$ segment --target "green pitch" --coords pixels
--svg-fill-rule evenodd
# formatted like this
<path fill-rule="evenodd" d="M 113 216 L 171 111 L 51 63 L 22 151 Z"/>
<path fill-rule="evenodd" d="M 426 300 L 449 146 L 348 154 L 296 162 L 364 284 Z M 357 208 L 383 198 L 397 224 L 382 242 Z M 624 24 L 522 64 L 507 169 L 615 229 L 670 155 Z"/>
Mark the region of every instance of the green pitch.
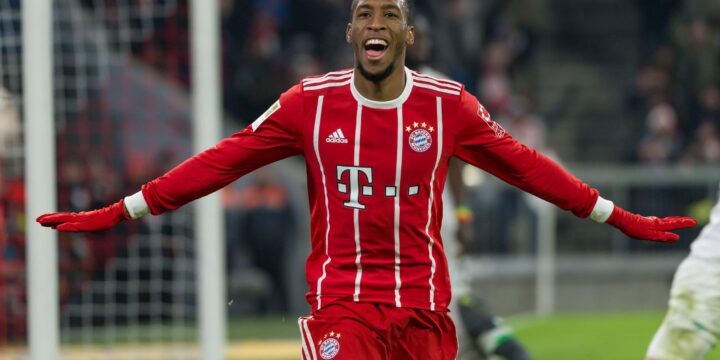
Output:
<path fill-rule="evenodd" d="M 601 360 L 618 360 L 643 359 L 648 345 L 663 318 L 663 313 L 599 313 L 595 314 L 559 315 L 543 319 L 518 317 L 512 318 L 508 321 L 513 327 L 517 335 L 528 348 L 535 359 L 541 360 L 545 359 L 562 360 L 566 359 Z M 720 351 L 717 347 L 706 359 L 713 359 L 720 358 Z"/>
<path fill-rule="evenodd" d="M 648 345 L 665 314 L 660 312 L 646 313 L 626 313 L 563 314 L 545 318 L 539 318 L 532 316 L 517 316 L 509 317 L 508 322 L 514 329 L 518 337 L 528 348 L 536 360 L 643 360 Z M 298 336 L 297 324 L 289 318 L 266 318 L 264 319 L 246 319 L 236 322 L 232 322 L 229 331 L 230 338 L 236 340 L 260 340 L 281 339 L 296 340 Z M 720 350 L 717 348 L 708 355 L 707 359 L 720 359 Z M 291 359 L 297 358 L 294 351 L 286 358 Z"/>
<path fill-rule="evenodd" d="M 508 322 L 514 329 L 518 337 L 527 347 L 536 360 L 642 360 L 648 345 L 663 317 L 663 313 L 616 313 L 566 314 L 543 318 L 528 316 L 510 316 Z M 228 359 L 247 360 L 282 360 L 297 359 L 301 348 L 296 316 L 232 319 L 228 325 Z M 151 352 L 155 347 L 172 344 L 163 342 L 163 335 L 174 333 L 184 335 L 172 337 L 174 345 L 193 344 L 196 340 L 195 326 L 184 328 L 138 326 L 140 327 L 112 329 L 111 338 L 119 339 L 111 348 L 118 354 L 127 354 L 126 358 L 137 358 L 131 351 Z M 108 344 L 104 341 L 109 335 L 97 329 L 90 334 L 64 335 L 64 350 L 69 351 L 108 350 Z M 15 357 L 13 351 L 27 351 L 21 347 L 15 349 L 0 349 L 0 359 Z M 720 359 L 720 351 L 716 348 L 706 359 Z M 73 353 L 61 358 L 78 358 Z M 122 339 L 137 339 L 126 344 Z M 93 348 L 93 342 L 103 347 Z M 198 351 L 196 345 L 189 350 Z"/>

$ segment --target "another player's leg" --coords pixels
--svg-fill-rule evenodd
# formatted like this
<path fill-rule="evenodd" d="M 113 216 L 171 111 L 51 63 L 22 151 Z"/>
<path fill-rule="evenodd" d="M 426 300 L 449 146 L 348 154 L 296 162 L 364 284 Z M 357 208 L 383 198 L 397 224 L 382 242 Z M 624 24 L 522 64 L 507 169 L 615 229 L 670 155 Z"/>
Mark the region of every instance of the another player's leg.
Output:
<path fill-rule="evenodd" d="M 702 360 L 717 342 L 720 335 L 720 288 L 717 280 L 720 276 L 720 269 L 715 261 L 711 261 L 695 258 L 691 254 L 678 268 L 673 282 L 668 312 L 660 328 L 655 335 L 647 351 L 646 360 Z"/>
<path fill-rule="evenodd" d="M 477 297 L 469 295 L 463 295 L 458 298 L 458 304 L 459 314 L 455 317 L 460 323 L 458 327 L 462 326 L 466 337 L 470 339 L 477 350 L 486 358 L 498 357 L 509 360 L 528 360 L 532 358 L 522 345 L 515 337 L 511 329 L 506 325 L 502 319 L 492 314 L 482 300 Z M 465 352 L 461 352 L 459 359 L 463 360 L 472 358 Z"/>
<path fill-rule="evenodd" d="M 679 324 L 669 319 L 674 316 L 668 313 L 668 317 L 658 330 L 653 339 L 649 347 L 646 360 L 702 360 L 711 349 L 713 344 L 712 337 L 699 328 L 691 328 L 693 324 Z"/>

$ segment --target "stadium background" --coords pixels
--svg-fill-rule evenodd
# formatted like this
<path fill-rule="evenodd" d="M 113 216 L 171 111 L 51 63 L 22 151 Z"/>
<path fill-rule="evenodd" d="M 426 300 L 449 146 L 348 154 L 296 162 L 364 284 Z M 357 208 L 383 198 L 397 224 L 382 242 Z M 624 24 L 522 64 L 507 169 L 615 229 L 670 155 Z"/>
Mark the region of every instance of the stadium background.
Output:
<path fill-rule="evenodd" d="M 624 207 L 647 215 L 687 214 L 707 222 L 707 211 L 716 198 L 720 170 L 720 4 L 711 0 L 474 0 L 428 1 L 416 1 L 416 13 L 431 23 L 432 67 L 467 85 L 513 135 L 551 155 Z M 129 193 L 191 154 L 190 64 L 188 3 L 181 0 L 54 0 L 55 118 L 57 137 L 58 209 L 76 211 L 101 206 Z M 642 328 L 631 346 L 640 355 L 662 315 L 672 274 L 699 229 L 682 230 L 682 242 L 664 245 L 635 242 L 608 228 L 553 211 L 488 177 L 468 169 L 463 176 L 470 188 L 468 204 L 474 211 L 475 229 L 467 268 L 475 289 L 501 314 L 511 316 L 522 338 L 531 344 L 548 344 L 547 335 L 567 331 L 575 317 L 535 318 L 528 314 L 598 313 L 578 317 L 580 330 L 617 315 L 617 326 Z M 157 358 L 191 358 L 196 331 L 195 239 L 203 239 L 192 230 L 191 207 L 168 214 L 132 222 L 108 233 L 59 236 L 61 339 L 66 358 L 122 357 L 122 349 L 159 346 Z M 231 185 L 222 195 L 226 212 L 229 336 L 240 345 L 236 357 L 260 358 L 286 346 L 294 359 L 298 351 L 295 317 L 306 313 L 302 264 L 309 248 L 302 159 L 289 159 Z M 303 77 L 352 65 L 352 52 L 343 42 L 349 7 L 347 0 L 221 0 L 223 101 L 225 136 L 244 127 L 276 100 L 280 93 Z M 21 356 L 27 338 L 25 238 L 22 120 L 22 93 L 21 0 L 0 0 L 0 341 L 0 355 Z M 538 252 L 554 255 L 553 293 L 539 300 Z M 539 246 L 546 220 L 555 232 L 550 247 Z M 589 338 L 605 339 L 600 326 L 593 332 L 571 331 Z M 598 340 L 578 349 L 590 359 Z M 255 339 L 288 339 L 281 343 L 246 343 Z M 554 319 L 568 326 L 538 330 Z M 568 350 L 567 345 L 546 356 L 555 359 Z M 256 355 L 242 355 L 247 348 L 259 349 Z M 91 355 L 100 346 L 104 355 Z"/>

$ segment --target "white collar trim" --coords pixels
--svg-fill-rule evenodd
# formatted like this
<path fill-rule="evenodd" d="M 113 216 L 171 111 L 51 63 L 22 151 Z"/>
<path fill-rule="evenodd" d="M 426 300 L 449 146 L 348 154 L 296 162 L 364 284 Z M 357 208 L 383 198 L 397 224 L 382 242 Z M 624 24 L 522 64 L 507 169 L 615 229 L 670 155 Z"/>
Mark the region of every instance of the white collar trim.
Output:
<path fill-rule="evenodd" d="M 409 97 L 414 83 L 411 71 L 405 66 L 405 72 L 406 76 L 404 89 L 400 96 L 395 99 L 388 101 L 377 101 L 368 99 L 361 95 L 358 89 L 356 88 L 354 80 L 355 76 L 355 71 L 353 71 L 350 81 L 352 95 L 358 102 L 365 106 L 370 108 L 385 109 L 397 108 L 403 104 Z"/>

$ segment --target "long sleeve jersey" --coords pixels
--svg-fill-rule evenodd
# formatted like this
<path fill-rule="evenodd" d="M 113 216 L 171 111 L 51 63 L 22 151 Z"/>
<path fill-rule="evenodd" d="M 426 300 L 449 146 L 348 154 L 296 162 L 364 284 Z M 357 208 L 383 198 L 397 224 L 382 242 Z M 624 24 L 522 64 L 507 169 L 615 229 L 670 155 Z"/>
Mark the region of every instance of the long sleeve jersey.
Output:
<path fill-rule="evenodd" d="M 529 192 L 581 217 L 589 216 L 598 198 L 598 192 L 573 176 L 547 157 L 519 143 L 492 119 L 483 106 L 459 83 L 435 78 L 406 69 L 406 82 L 402 94 L 393 101 L 379 102 L 364 98 L 354 86 L 354 71 L 346 70 L 308 78 L 287 91 L 267 111 L 248 127 L 184 162 L 166 174 L 144 185 L 141 191 L 153 215 L 174 209 L 221 188 L 254 169 L 289 156 L 304 155 L 307 169 L 307 187 L 311 217 L 311 252 L 306 263 L 307 299 L 314 311 L 336 301 L 370 302 L 446 312 L 451 294 L 447 263 L 440 234 L 442 218 L 442 194 L 450 158 L 455 156 L 525 191 Z"/>

